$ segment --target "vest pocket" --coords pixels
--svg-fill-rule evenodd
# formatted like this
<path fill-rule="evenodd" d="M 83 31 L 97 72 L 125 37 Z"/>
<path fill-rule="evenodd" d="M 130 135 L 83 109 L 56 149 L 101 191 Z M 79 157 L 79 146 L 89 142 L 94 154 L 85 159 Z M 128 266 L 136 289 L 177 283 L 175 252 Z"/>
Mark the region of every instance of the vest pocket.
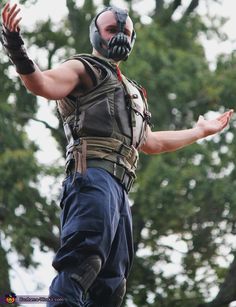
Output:
<path fill-rule="evenodd" d="M 112 128 L 112 124 L 113 120 L 111 115 L 109 103 L 107 98 L 104 98 L 104 99 L 90 105 L 85 109 L 81 108 L 81 112 L 79 116 L 79 131 L 78 131 L 80 136 L 107 136 L 105 137 L 111 136 L 113 130 Z"/>

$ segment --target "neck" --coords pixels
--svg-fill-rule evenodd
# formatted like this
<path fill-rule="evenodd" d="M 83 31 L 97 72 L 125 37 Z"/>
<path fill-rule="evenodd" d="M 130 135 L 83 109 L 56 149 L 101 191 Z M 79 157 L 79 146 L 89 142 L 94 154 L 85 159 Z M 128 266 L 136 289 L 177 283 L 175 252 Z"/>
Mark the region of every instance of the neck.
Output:
<path fill-rule="evenodd" d="M 96 56 L 97 57 L 101 58 L 111 63 L 112 64 L 114 64 L 118 66 L 120 65 L 121 61 L 115 61 L 114 59 L 110 59 L 103 56 L 95 49 L 93 49 L 92 55 Z"/>

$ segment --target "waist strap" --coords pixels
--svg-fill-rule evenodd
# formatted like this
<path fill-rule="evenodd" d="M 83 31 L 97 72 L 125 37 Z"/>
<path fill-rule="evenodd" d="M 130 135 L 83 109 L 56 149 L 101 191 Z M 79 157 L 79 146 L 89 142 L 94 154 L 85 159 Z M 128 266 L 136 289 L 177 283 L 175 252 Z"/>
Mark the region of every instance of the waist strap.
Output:
<path fill-rule="evenodd" d="M 86 157 L 89 159 L 107 159 L 108 156 L 113 156 L 115 157 L 117 153 L 122 156 L 127 168 L 136 169 L 137 165 L 138 157 L 138 153 L 137 149 L 132 146 L 127 146 L 121 141 L 113 138 L 93 137 L 84 137 L 73 143 L 67 146 L 67 162 L 71 159 L 73 155 L 73 151 L 82 152 L 83 143 L 86 143 Z"/>
<path fill-rule="evenodd" d="M 93 159 L 95 160 L 87 160 L 87 167 L 92 167 L 101 168 L 105 170 L 115 177 L 115 178 L 119 180 L 119 181 L 124 187 L 127 192 L 129 192 L 133 184 L 136 177 L 135 174 L 132 174 L 129 172 L 123 167 L 113 162 L 106 160 L 102 160 L 96 159 L 98 160 Z"/>

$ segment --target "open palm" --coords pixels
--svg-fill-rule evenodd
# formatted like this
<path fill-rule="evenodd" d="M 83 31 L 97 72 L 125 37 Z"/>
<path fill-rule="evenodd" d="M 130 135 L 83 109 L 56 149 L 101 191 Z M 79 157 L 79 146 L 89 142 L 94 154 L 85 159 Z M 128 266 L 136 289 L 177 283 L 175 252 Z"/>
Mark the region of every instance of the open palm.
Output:
<path fill-rule="evenodd" d="M 231 118 L 234 111 L 232 109 L 222 114 L 216 118 L 215 119 L 207 120 L 202 116 L 199 116 L 196 126 L 202 130 L 205 137 L 206 136 L 211 135 L 221 131 L 222 130 L 228 125 L 230 118 Z"/>

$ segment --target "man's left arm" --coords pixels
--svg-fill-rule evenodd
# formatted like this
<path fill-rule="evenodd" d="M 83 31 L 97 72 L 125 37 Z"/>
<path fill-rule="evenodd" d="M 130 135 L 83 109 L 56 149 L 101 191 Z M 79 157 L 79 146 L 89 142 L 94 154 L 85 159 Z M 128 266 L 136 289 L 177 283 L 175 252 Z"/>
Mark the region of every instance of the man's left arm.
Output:
<path fill-rule="evenodd" d="M 210 135 L 212 135 L 221 131 L 227 126 L 234 111 L 230 110 L 221 115 L 214 119 L 208 120 L 204 120 L 203 116 L 199 116 L 196 126 L 190 129 L 181 130 L 173 131 L 159 131 L 153 132 L 149 127 L 147 135 L 147 139 L 144 145 L 142 146 L 141 151 L 147 154 L 159 154 L 159 153 L 175 151 L 193 143 L 200 139 L 204 138 Z"/>

